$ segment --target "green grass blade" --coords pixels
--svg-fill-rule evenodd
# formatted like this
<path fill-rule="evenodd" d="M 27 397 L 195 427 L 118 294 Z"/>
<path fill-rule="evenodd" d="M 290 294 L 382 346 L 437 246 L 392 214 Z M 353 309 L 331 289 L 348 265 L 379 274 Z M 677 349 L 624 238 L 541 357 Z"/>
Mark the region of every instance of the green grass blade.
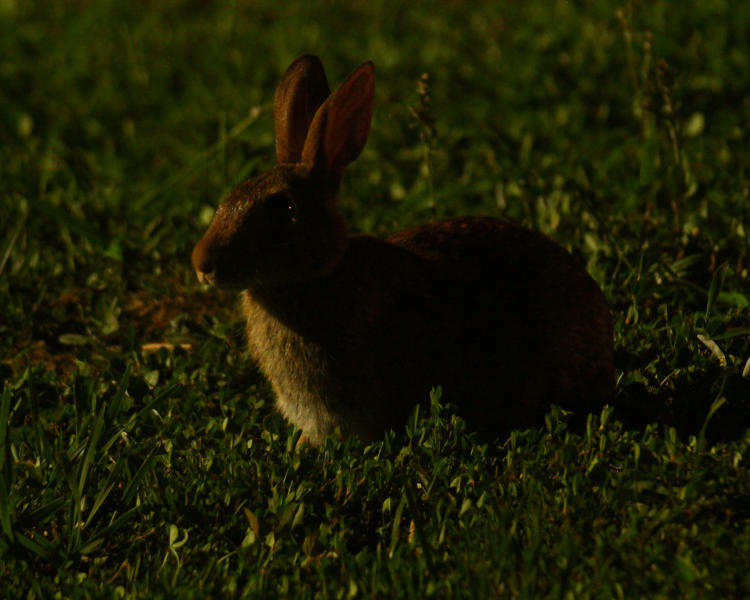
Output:
<path fill-rule="evenodd" d="M 27 550 L 38 557 L 46 560 L 52 558 L 56 552 L 56 548 L 54 544 L 45 539 L 35 535 L 33 540 L 25 535 L 16 532 L 15 538 L 18 543 Z"/>
<path fill-rule="evenodd" d="M 0 475 L 0 523 L 3 533 L 8 539 L 13 540 L 13 531 L 10 512 L 10 502 L 7 488 L 5 478 L 1 472 Z"/>
<path fill-rule="evenodd" d="M 87 542 L 81 547 L 79 551 L 81 555 L 86 555 L 90 554 L 103 544 L 105 540 L 102 536 L 98 536 L 89 542 Z"/>
<path fill-rule="evenodd" d="M 5 384 L 0 402 L 0 522 L 3 532 L 8 539 L 13 540 L 13 533 L 11 521 L 11 508 L 9 494 L 9 488 L 12 482 L 12 467 L 10 457 L 9 441 L 7 437 L 10 408 L 10 386 Z"/>
<path fill-rule="evenodd" d="M 2 397 L 0 399 L 0 453 L 5 453 L 5 444 L 7 437 L 8 423 L 10 408 L 10 386 L 6 384 L 3 387 Z"/>
<path fill-rule="evenodd" d="M 750 336 L 750 328 L 735 328 L 737 329 L 730 328 L 726 332 L 711 337 L 712 340 L 716 341 L 720 341 L 734 338 L 739 337 Z"/>
<path fill-rule="evenodd" d="M 34 524 L 45 520 L 46 518 L 60 510 L 68 500 L 62 497 L 59 497 L 28 513 L 28 514 L 24 517 Z"/>
<path fill-rule="evenodd" d="M 116 518 L 107 526 L 99 530 L 88 540 L 80 546 L 80 553 L 83 554 L 90 552 L 92 547 L 98 547 L 106 538 L 120 529 L 124 526 L 131 520 L 138 515 L 141 510 L 141 506 L 136 506 Z"/>
<path fill-rule="evenodd" d="M 398 545 L 400 528 L 403 512 L 407 502 L 406 493 L 401 498 L 395 512 L 391 533 L 391 539 L 389 549 L 389 556 L 393 556 L 397 545 Z"/>
<path fill-rule="evenodd" d="M 709 288 L 705 313 L 705 317 L 707 321 L 711 314 L 714 305 L 723 285 L 725 279 L 726 271 L 725 265 L 721 265 L 714 273 Z"/>
<path fill-rule="evenodd" d="M 123 502 L 127 504 L 131 501 L 133 495 L 136 493 L 138 485 L 145 475 L 151 471 L 154 465 L 160 458 L 154 454 L 156 448 L 153 448 L 130 480 L 127 484 L 123 492 Z"/>
<path fill-rule="evenodd" d="M 412 488 L 407 484 L 404 489 L 411 513 L 414 517 L 415 529 L 418 541 L 422 549 L 429 572 L 434 574 L 435 570 L 432 552 L 432 548 L 424 532 L 424 523 L 420 515 Z"/>
<path fill-rule="evenodd" d="M 108 454 L 112 446 L 119 441 L 122 441 L 124 432 L 126 433 L 124 429 L 118 429 L 108 440 L 101 445 L 100 452 L 103 454 Z"/>
<path fill-rule="evenodd" d="M 163 400 L 171 396 L 175 390 L 181 387 L 179 383 L 174 383 L 165 386 L 162 390 L 161 388 L 148 403 L 136 413 L 132 415 L 124 426 L 122 431 L 129 432 L 136 423 L 152 410 L 153 407 Z"/>
<path fill-rule="evenodd" d="M 705 433 L 707 428 L 710 421 L 714 415 L 727 401 L 725 396 L 721 395 L 713 401 L 713 402 L 707 414 L 703 424 L 699 432 L 699 440 L 705 440 Z M 723 392 L 723 385 L 720 393 Z"/>
<path fill-rule="evenodd" d="M 102 488 L 97 495 L 85 521 L 85 526 L 88 526 L 94 518 L 98 511 L 109 495 L 116 482 L 110 482 Z"/>
<path fill-rule="evenodd" d="M 77 436 L 80 436 L 83 428 L 83 423 L 85 416 L 87 413 L 87 409 L 84 403 L 84 398 L 88 398 L 88 392 L 84 383 L 83 378 L 79 370 L 76 370 L 73 375 L 73 385 L 72 383 L 74 406 L 75 414 L 76 432 Z"/>
<path fill-rule="evenodd" d="M 10 452 L 9 441 L 7 436 L 9 423 L 11 389 L 9 385 L 4 385 L 2 396 L 0 399 L 0 472 L 6 478 L 6 482 L 10 485 L 12 478 L 12 468 Z"/>
<path fill-rule="evenodd" d="M 7 243 L 1 259 L 0 260 L 0 276 L 2 276 L 7 262 L 23 228 L 29 213 L 21 215 L 21 216 L 15 228 L 13 235 Z"/>
<path fill-rule="evenodd" d="M 129 362 L 121 379 L 121 380 L 117 390 L 109 406 L 108 415 L 111 418 L 118 414 L 123 400 L 127 392 L 127 389 L 132 375 L 133 363 Z"/>
<path fill-rule="evenodd" d="M 102 405 L 96 417 L 92 431 L 90 435 L 89 439 L 80 469 L 80 473 L 78 481 L 78 493 L 82 497 L 91 464 L 92 464 L 99 440 L 103 432 L 104 424 L 104 417 L 106 405 Z"/>
<path fill-rule="evenodd" d="M 67 516 L 68 528 L 68 534 L 69 534 L 67 547 L 70 552 L 79 545 L 81 532 L 79 524 L 81 517 L 81 502 L 82 498 L 74 472 L 65 473 L 65 478 L 71 493 L 66 499 L 68 506 Z"/>

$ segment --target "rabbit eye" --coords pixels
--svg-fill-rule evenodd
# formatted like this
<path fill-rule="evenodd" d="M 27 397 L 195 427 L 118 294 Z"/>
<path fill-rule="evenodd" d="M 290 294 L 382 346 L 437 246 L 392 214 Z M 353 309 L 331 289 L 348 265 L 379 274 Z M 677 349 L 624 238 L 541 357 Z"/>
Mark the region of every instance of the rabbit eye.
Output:
<path fill-rule="evenodd" d="M 270 195 L 266 200 L 267 211 L 270 218 L 273 223 L 279 225 L 286 225 L 296 222 L 295 211 L 295 207 L 291 197 L 283 192 Z"/>

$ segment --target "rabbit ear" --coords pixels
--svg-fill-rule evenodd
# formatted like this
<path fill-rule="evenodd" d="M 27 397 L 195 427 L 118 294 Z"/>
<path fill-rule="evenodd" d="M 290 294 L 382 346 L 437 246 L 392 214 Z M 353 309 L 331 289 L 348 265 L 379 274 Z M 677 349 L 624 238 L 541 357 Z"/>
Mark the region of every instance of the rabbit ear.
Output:
<path fill-rule="evenodd" d="M 356 69 L 328 98 L 318 110 L 310 127 L 302 152 L 302 162 L 310 166 L 312 171 L 337 185 L 345 167 L 359 156 L 367 140 L 373 110 L 374 94 L 374 67 L 372 62 L 366 62 Z"/>
<path fill-rule="evenodd" d="M 309 127 L 319 107 L 331 93 L 321 61 L 314 55 L 303 55 L 295 60 L 287 69 L 276 90 L 274 98 L 274 114 L 277 162 L 282 163 L 296 163 L 300 161 L 302 150 Z"/>

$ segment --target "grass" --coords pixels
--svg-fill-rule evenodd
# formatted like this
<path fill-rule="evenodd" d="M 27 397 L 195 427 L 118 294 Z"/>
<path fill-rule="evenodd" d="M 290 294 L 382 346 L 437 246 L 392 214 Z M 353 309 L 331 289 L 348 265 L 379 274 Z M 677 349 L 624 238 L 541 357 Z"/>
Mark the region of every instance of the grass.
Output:
<path fill-rule="evenodd" d="M 750 207 L 750 8 L 744 3 L 710 0 L 679 5 L 664 1 L 541 2 L 213 3 L 22 2 L 0 1 L 0 443 L 0 575 L 6 597 L 490 597 L 744 597 L 750 592 L 750 432 L 750 286 L 748 282 Z M 372 445 L 331 440 L 322 449 L 293 450 L 298 434 L 274 412 L 270 389 L 247 359 L 234 297 L 201 289 L 189 267 L 189 252 L 228 189 L 273 164 L 270 99 L 285 65 L 304 51 L 321 55 L 333 83 L 370 57 L 378 69 L 376 113 L 369 146 L 345 177 L 342 207 L 353 229 L 382 234 L 435 217 L 460 214 L 506 214 L 551 235 L 583 259 L 610 301 L 616 329 L 617 397 L 614 409 L 590 416 L 585 432 L 569 433 L 565 415 L 554 409 L 537 430 L 517 431 L 496 447 L 481 446 L 434 392 L 431 408 L 416 414 L 406 429 Z"/>

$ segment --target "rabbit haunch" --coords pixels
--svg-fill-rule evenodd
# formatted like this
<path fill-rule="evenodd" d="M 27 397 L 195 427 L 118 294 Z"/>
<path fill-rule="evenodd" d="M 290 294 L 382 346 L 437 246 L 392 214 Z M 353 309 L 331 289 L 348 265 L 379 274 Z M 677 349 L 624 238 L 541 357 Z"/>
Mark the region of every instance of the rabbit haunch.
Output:
<path fill-rule="evenodd" d="M 201 280 L 242 289 L 250 352 L 272 384 L 280 411 L 314 444 L 336 429 L 369 441 L 380 437 L 387 428 L 400 428 L 417 403 L 427 400 L 430 388 L 439 385 L 472 427 L 493 438 L 513 428 L 538 424 L 552 402 L 582 415 L 610 401 L 613 392 L 612 331 L 607 303 L 597 285 L 566 251 L 543 235 L 497 218 L 456 218 L 401 231 L 385 240 L 368 236 L 347 236 L 337 204 L 338 187 L 344 167 L 358 156 L 366 141 L 372 111 L 374 72 L 371 63 L 363 64 L 331 95 L 321 63 L 314 57 L 304 55 L 290 66 L 276 91 L 274 110 L 278 166 L 232 191 L 193 252 L 193 264 Z"/>

